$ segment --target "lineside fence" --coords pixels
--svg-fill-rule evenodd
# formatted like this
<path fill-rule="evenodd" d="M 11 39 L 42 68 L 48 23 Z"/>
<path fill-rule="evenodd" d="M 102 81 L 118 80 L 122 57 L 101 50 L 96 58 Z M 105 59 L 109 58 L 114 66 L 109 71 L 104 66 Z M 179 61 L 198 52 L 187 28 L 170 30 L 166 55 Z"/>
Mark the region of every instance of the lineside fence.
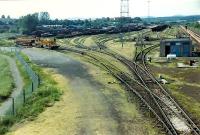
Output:
<path fill-rule="evenodd" d="M 11 116 L 16 114 L 16 113 L 23 105 L 26 101 L 39 86 L 40 82 L 40 79 L 38 75 L 34 72 L 30 66 L 24 59 L 20 54 L 21 49 L 14 47 L 10 48 L 6 47 L 1 47 L 0 50 L 2 52 L 9 52 L 14 53 L 17 59 L 23 66 L 26 71 L 28 75 L 31 80 L 31 82 L 27 87 L 20 91 L 15 92 L 15 94 L 11 94 L 13 95 L 6 100 L 6 101 L 1 104 L 0 105 L 0 117 L 7 116 Z"/>

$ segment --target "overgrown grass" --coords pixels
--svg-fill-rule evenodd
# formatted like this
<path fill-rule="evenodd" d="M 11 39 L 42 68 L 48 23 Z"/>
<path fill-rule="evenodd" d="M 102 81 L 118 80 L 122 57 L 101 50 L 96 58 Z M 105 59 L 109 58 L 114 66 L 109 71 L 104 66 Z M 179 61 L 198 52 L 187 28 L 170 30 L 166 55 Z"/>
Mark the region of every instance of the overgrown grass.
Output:
<path fill-rule="evenodd" d="M 5 32 L 4 33 L 0 33 L 0 37 L 1 39 L 5 39 L 10 37 L 14 37 L 20 34 L 17 33 Z"/>
<path fill-rule="evenodd" d="M 195 119 L 199 122 L 200 122 L 200 104 L 198 100 L 196 100 L 196 97 L 198 97 L 198 93 L 194 98 L 192 93 L 193 93 L 194 86 L 197 92 L 198 91 L 200 87 L 198 82 L 199 82 L 197 77 L 196 81 L 190 81 L 193 79 L 192 76 L 193 74 L 195 78 L 195 73 L 197 76 L 200 71 L 197 67 L 197 69 L 181 69 L 181 68 L 177 70 L 176 65 L 177 62 L 181 62 L 183 63 L 188 60 L 184 58 L 180 59 L 180 57 L 178 60 L 174 60 L 170 63 L 165 63 L 159 64 L 151 63 L 152 66 L 161 67 L 159 68 L 164 67 L 165 69 L 166 70 L 162 69 L 163 70 L 159 71 L 154 70 L 154 75 L 158 76 L 160 74 L 170 83 L 166 85 L 166 87 L 174 98 L 175 98 L 184 110 L 189 114 Z M 183 87 L 184 89 L 184 85 L 187 85 L 187 92 L 184 92 Z"/>
<path fill-rule="evenodd" d="M 84 43 L 84 45 L 88 46 L 89 47 L 97 45 L 96 44 L 94 40 L 92 39 L 96 36 L 91 36 L 87 38 L 86 39 Z"/>
<path fill-rule="evenodd" d="M 122 47 L 122 43 L 120 42 L 116 42 L 112 40 L 112 41 L 107 42 L 106 45 L 108 48 L 118 53 L 127 58 L 131 60 L 134 58 L 136 49 L 135 46 L 135 42 L 125 42 L 123 46 L 123 49 Z"/>
<path fill-rule="evenodd" d="M 193 117 L 198 118 L 198 121 L 200 121 L 200 103 L 193 98 L 189 96 L 186 95 L 180 91 L 180 89 L 181 85 L 171 84 L 167 86 L 169 87 L 167 88 L 170 88 L 170 91 L 172 94 L 181 105 L 182 106 L 190 113 L 191 113 Z"/>
<path fill-rule="evenodd" d="M 1 55 L 0 56 L 0 79 L 1 77 L 0 82 L 0 97 L 1 97 L 7 98 L 12 92 L 12 91 L 14 87 L 14 82 L 11 71 L 10 70 L 10 66 L 7 60 Z M 0 102 L 1 102 L 1 98 L 0 98 Z"/>
<path fill-rule="evenodd" d="M 22 87 L 26 88 L 30 85 L 31 81 L 31 80 L 28 75 L 25 69 L 25 67 L 23 67 L 19 61 L 16 61 L 16 63 L 21 75 L 24 83 L 24 86 Z"/>
<path fill-rule="evenodd" d="M 1 120 L 0 121 L 0 134 L 4 134 L 9 131 L 9 130 L 14 124 L 19 122 L 23 120 L 32 120 L 36 118 L 39 114 L 45 110 L 45 108 L 52 106 L 56 101 L 59 101 L 60 97 L 62 94 L 62 92 L 58 89 L 57 84 L 53 79 L 52 77 L 47 74 L 38 66 L 31 63 L 27 56 L 23 55 L 24 59 L 29 63 L 34 71 L 40 76 L 42 81 L 41 84 L 37 90 L 33 92 L 33 94 L 27 99 L 25 103 L 22 107 L 18 109 L 15 116 L 7 117 L 6 117 Z M 25 72 L 24 68 L 20 68 L 20 71 L 24 78 L 25 82 L 26 83 L 30 81 L 25 74 Z"/>
<path fill-rule="evenodd" d="M 14 42 L 11 40 L 4 39 L 0 39 L 0 47 L 13 46 L 14 46 Z"/>

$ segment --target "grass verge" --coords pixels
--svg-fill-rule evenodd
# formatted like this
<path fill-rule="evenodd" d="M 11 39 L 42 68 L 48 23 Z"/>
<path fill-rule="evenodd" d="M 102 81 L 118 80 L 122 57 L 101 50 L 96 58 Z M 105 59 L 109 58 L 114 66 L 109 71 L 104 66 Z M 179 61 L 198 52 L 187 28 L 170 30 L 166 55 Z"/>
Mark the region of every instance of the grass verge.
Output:
<path fill-rule="evenodd" d="M 27 56 L 23 55 L 23 56 L 27 63 L 29 63 L 34 71 L 41 77 L 42 81 L 40 87 L 35 91 L 33 93 L 26 101 L 26 102 L 22 107 L 18 109 L 15 116 L 11 116 L 2 118 L 0 121 L 0 134 L 4 134 L 7 133 L 13 124 L 26 120 L 32 120 L 36 118 L 40 113 L 44 111 L 46 107 L 49 107 L 53 105 L 56 101 L 59 101 L 60 97 L 62 94 L 62 93 L 57 86 L 57 84 L 53 79 L 53 78 L 44 72 L 40 67 L 36 65 L 31 63 Z M 25 83 L 26 83 L 30 82 L 30 78 L 29 80 L 28 78 L 23 67 L 22 67 L 18 69 L 20 70 L 20 71 L 23 76 Z M 19 64 L 18 62 L 18 66 L 22 66 Z"/>
<path fill-rule="evenodd" d="M 0 56 L 0 78 L 1 76 L 0 83 L 0 102 L 2 102 L 1 96 L 2 98 L 6 98 L 9 97 L 10 93 L 11 94 L 14 87 L 14 83 L 12 82 L 14 82 L 11 71 L 10 70 L 10 66 L 7 60 L 1 55 Z"/>
<path fill-rule="evenodd" d="M 14 42 L 10 40 L 4 39 L 0 39 L 0 47 L 13 46 L 14 46 Z"/>
<path fill-rule="evenodd" d="M 187 112 L 191 114 L 192 117 L 196 119 L 200 122 L 200 103 L 192 97 L 185 94 L 181 91 L 181 86 L 182 88 L 183 84 L 182 85 L 176 84 L 170 84 L 166 86 L 170 89 L 170 91 L 173 96 Z"/>

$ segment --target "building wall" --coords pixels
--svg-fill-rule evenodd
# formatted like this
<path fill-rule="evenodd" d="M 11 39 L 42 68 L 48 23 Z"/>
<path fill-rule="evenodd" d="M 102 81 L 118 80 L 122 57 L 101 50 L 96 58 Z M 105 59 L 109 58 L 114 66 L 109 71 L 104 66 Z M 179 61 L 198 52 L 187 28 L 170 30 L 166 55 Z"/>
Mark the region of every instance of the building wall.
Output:
<path fill-rule="evenodd" d="M 191 40 L 185 40 L 181 41 L 179 38 L 176 42 L 176 40 L 170 41 L 166 41 L 168 40 L 161 41 L 160 48 L 160 56 L 162 57 L 166 57 L 167 53 L 166 55 L 168 49 L 169 49 L 169 53 L 172 54 L 176 54 L 177 57 L 188 57 L 192 56 L 192 44 Z"/>
<path fill-rule="evenodd" d="M 160 46 L 160 57 L 165 57 L 165 45 L 164 41 L 161 41 Z"/>

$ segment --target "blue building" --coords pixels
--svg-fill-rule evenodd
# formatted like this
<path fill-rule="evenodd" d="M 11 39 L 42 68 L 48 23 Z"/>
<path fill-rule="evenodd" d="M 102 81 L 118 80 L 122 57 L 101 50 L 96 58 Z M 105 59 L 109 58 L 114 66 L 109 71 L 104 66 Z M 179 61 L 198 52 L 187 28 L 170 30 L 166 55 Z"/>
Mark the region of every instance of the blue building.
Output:
<path fill-rule="evenodd" d="M 170 39 L 162 40 L 160 44 L 160 55 L 161 57 L 165 57 L 169 54 L 176 54 L 177 57 L 188 57 L 192 56 L 192 41 L 188 38 L 183 38 L 179 39 Z"/>

